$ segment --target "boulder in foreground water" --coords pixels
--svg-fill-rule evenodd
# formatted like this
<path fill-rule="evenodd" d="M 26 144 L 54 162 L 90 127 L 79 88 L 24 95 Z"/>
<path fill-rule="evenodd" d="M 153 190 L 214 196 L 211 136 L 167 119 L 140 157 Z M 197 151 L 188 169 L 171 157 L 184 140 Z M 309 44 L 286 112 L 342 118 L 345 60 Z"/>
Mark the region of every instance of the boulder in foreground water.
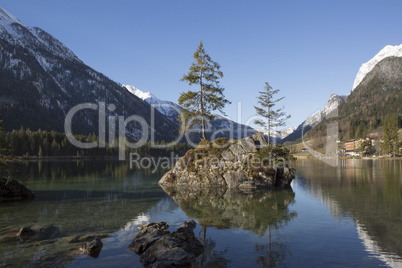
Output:
<path fill-rule="evenodd" d="M 150 223 L 142 225 L 138 228 L 141 232 L 135 237 L 129 248 L 140 255 L 140 260 L 145 267 L 186 267 L 192 264 L 195 260 L 204 250 L 204 248 L 200 241 L 195 236 L 194 231 L 196 224 L 193 220 L 188 222 L 184 222 L 177 230 L 171 233 L 167 230 L 168 226 L 165 222 L 155 223 Z"/>
<path fill-rule="evenodd" d="M 149 223 L 141 225 L 138 228 L 141 232 L 135 236 L 135 237 L 128 247 L 131 250 L 140 255 L 146 251 L 152 244 L 160 239 L 165 235 L 170 234 L 170 231 L 168 231 L 169 225 L 164 222 L 158 222 L 156 223 Z"/>
<path fill-rule="evenodd" d="M 34 193 L 23 185 L 13 179 L 10 179 L 0 178 L 0 201 L 3 200 L 10 200 L 27 199 L 31 199 L 35 197 Z"/>

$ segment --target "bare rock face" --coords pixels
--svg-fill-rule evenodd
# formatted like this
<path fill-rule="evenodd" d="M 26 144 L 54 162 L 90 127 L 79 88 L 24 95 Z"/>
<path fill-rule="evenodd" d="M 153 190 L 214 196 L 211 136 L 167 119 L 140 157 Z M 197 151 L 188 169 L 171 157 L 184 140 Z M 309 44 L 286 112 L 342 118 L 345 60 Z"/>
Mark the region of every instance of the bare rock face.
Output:
<path fill-rule="evenodd" d="M 272 159 L 265 159 L 258 154 L 259 150 L 269 145 L 262 133 L 256 133 L 250 137 L 239 140 L 219 139 L 213 142 L 207 142 L 201 143 L 196 149 L 188 151 L 176 164 L 173 168 L 163 176 L 159 182 L 161 186 L 192 187 L 217 187 L 238 188 L 285 187 L 289 186 L 294 177 L 294 172 L 285 165 L 272 165 L 266 164 Z"/>
<path fill-rule="evenodd" d="M 6 200 L 27 199 L 31 199 L 35 197 L 34 193 L 23 185 L 13 179 L 10 179 L 0 178 L 0 201 L 2 200 Z"/>
<path fill-rule="evenodd" d="M 94 258 L 97 258 L 99 255 L 103 246 L 103 244 L 101 240 L 99 239 L 92 240 L 94 241 L 84 243 L 80 248 L 80 250 L 84 252 L 84 254 L 88 255 Z"/>
<path fill-rule="evenodd" d="M 137 234 L 132 242 L 129 246 L 129 249 L 140 255 L 140 260 L 145 267 L 189 267 L 204 250 L 203 246 L 199 240 L 195 236 L 193 231 L 197 224 L 193 221 L 185 222 L 175 231 L 171 233 L 166 229 L 169 227 L 165 222 L 154 223 L 150 223 L 142 225 L 138 228 L 141 232 Z"/>

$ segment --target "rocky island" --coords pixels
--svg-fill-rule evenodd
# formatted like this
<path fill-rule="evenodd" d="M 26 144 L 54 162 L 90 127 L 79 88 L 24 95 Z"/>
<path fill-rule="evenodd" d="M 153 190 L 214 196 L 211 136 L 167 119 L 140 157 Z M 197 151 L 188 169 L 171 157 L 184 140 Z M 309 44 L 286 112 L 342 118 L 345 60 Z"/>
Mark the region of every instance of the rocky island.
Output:
<path fill-rule="evenodd" d="M 205 140 L 200 143 L 197 148 L 190 150 L 181 158 L 177 162 L 174 167 L 163 176 L 159 182 L 160 185 L 165 186 L 204 187 L 250 188 L 260 188 L 289 187 L 291 182 L 294 178 L 294 171 L 287 166 L 285 160 L 279 155 L 273 155 L 263 134 L 259 132 L 249 137 L 239 140 L 234 140 L 223 138 L 218 138 L 213 143 Z"/>

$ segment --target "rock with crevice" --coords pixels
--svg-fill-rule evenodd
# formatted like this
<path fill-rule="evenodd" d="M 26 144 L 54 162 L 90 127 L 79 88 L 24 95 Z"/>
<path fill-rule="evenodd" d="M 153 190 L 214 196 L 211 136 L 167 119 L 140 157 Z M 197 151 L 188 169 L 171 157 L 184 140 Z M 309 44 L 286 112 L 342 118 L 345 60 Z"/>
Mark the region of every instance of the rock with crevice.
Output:
<path fill-rule="evenodd" d="M 168 226 L 165 222 L 155 223 L 150 223 L 142 225 L 138 228 L 141 232 L 136 235 L 129 247 L 129 249 L 140 255 L 140 260 L 145 267 L 189 267 L 204 250 L 203 246 L 199 240 L 195 237 L 194 230 L 197 224 L 192 220 L 188 222 L 185 222 L 175 231 L 171 233 L 167 230 Z"/>
<path fill-rule="evenodd" d="M 267 147 L 268 143 L 263 133 L 259 132 L 240 140 L 218 139 L 213 142 L 202 141 L 196 149 L 189 150 L 182 158 L 180 158 L 173 168 L 162 177 L 158 184 L 165 186 L 188 187 L 216 187 L 239 188 L 261 188 L 288 187 L 294 178 L 294 171 L 288 168 L 285 163 L 277 164 L 267 164 L 271 159 L 265 159 L 259 155 L 259 151 L 263 148 Z"/>

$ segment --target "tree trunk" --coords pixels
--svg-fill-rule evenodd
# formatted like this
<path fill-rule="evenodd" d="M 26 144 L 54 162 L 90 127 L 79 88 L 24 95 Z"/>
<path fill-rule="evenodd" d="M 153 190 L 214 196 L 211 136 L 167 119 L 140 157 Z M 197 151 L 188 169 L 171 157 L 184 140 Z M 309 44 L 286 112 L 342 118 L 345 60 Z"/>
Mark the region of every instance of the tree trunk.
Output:
<path fill-rule="evenodd" d="M 269 258 L 267 259 L 269 259 L 268 263 L 269 261 L 269 266 L 267 267 L 274 267 L 275 262 L 274 259 L 272 249 L 271 232 L 271 228 L 269 224 L 268 228 L 269 236 Z"/>
<path fill-rule="evenodd" d="M 202 135 L 202 139 L 205 140 L 206 138 L 205 129 L 205 125 L 204 118 L 205 114 L 203 100 L 203 92 L 202 75 L 202 71 L 200 74 L 200 94 L 201 112 L 201 121 Z"/>
<path fill-rule="evenodd" d="M 270 145 L 270 108 L 268 103 L 268 139 L 267 137 L 268 144 L 268 148 Z"/>
<path fill-rule="evenodd" d="M 202 224 L 203 232 L 203 240 L 202 245 L 203 243 L 204 249 L 205 249 L 206 245 L 205 247 L 206 243 L 206 231 L 207 227 L 203 225 Z M 206 254 L 205 250 L 204 250 L 202 254 L 201 263 L 201 267 L 204 267 L 204 264 L 206 260 Z"/>

